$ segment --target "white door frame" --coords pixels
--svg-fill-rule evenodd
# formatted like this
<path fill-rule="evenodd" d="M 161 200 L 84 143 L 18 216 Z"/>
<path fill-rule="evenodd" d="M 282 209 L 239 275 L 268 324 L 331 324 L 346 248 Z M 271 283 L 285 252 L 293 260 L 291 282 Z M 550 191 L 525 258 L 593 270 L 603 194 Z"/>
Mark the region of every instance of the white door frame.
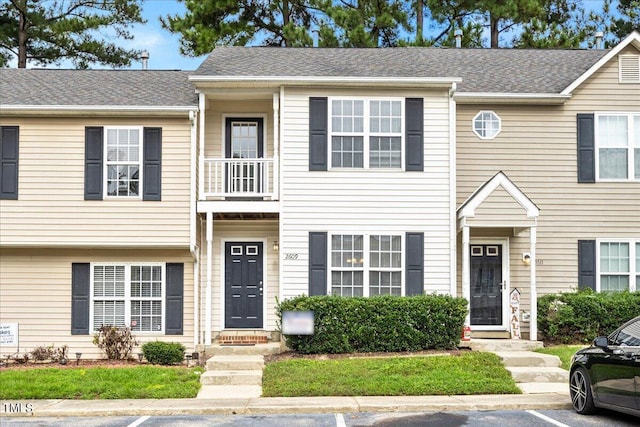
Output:
<path fill-rule="evenodd" d="M 219 311 L 220 315 L 219 320 L 220 330 L 233 329 L 241 330 L 245 328 L 226 328 L 225 319 L 225 309 L 226 287 L 225 279 L 226 271 L 226 252 L 225 247 L 227 242 L 236 242 L 240 243 L 253 242 L 262 242 L 263 280 L 262 278 L 263 286 L 263 298 L 262 305 L 263 303 L 262 328 L 259 330 L 266 330 L 267 312 L 267 301 L 268 297 L 267 292 L 268 287 L 267 284 L 267 239 L 261 238 L 240 237 L 236 238 L 228 237 L 230 238 L 221 238 L 220 243 L 220 298 L 218 302 Z M 254 328 L 246 328 L 250 330 L 254 330 Z"/>
<path fill-rule="evenodd" d="M 502 325 L 471 325 L 473 331 L 509 331 L 509 303 L 510 281 L 510 276 L 509 238 L 474 238 L 469 240 L 469 251 L 472 245 L 502 245 L 502 278 L 503 282 L 502 293 Z M 468 309 L 470 314 L 470 308 L 471 298 L 469 298 Z M 471 295 L 470 289 L 467 289 L 467 295 Z M 471 285 L 471 277 L 469 277 L 469 288 Z M 471 275 L 471 268 L 469 268 L 469 275 Z"/>

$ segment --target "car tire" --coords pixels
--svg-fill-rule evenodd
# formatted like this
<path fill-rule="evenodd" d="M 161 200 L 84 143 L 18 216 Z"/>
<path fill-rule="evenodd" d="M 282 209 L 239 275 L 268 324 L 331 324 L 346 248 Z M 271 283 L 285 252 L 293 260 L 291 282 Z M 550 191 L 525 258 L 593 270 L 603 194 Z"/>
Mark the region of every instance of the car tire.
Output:
<path fill-rule="evenodd" d="M 570 379 L 570 392 L 571 402 L 573 407 L 577 413 L 586 415 L 596 413 L 596 408 L 593 401 L 590 378 L 586 370 L 581 367 L 577 367 L 572 373 Z"/>

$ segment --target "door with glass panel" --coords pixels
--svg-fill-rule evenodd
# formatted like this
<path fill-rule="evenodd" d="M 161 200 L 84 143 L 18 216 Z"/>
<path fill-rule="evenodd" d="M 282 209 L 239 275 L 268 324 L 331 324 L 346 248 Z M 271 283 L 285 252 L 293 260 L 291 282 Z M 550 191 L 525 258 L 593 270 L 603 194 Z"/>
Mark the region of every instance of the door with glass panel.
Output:
<path fill-rule="evenodd" d="M 470 301 L 470 318 L 472 326 L 498 326 L 503 325 L 503 286 L 502 245 L 495 245 L 475 244 L 470 247 L 471 254 Z"/>
<path fill-rule="evenodd" d="M 263 183 L 264 163 L 258 160 L 264 158 L 263 118 L 226 118 L 225 156 L 228 160 L 225 170 L 225 192 L 237 196 L 249 196 L 263 192 L 262 187 Z"/>

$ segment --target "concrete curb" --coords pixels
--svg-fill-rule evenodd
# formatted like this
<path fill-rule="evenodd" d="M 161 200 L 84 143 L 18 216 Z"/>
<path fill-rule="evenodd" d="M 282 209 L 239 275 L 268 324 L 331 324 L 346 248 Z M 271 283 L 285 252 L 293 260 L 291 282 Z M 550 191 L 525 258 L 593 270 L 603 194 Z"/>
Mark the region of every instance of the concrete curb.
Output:
<path fill-rule="evenodd" d="M 567 395 L 558 393 L 545 393 L 543 394 L 451 396 L 410 396 L 316 397 L 268 398 L 212 399 L 165 399 L 129 400 L 46 400 L 8 401 L 2 402 L 5 408 L 0 417 L 17 417 L 21 416 L 56 417 L 139 416 L 233 414 L 328 413 L 365 412 L 426 412 L 449 411 L 551 409 L 570 409 L 571 405 Z M 31 410 L 14 413 L 6 412 L 7 405 L 19 403 L 22 409 L 31 408 Z"/>

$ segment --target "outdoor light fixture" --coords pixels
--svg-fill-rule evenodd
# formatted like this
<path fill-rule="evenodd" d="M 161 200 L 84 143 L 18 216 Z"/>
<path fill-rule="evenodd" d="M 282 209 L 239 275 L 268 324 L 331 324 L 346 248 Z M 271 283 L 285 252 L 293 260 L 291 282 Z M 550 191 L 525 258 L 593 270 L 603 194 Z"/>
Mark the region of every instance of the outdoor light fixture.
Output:
<path fill-rule="evenodd" d="M 140 363 L 142 363 L 143 357 L 143 353 L 138 353 L 138 358 Z"/>
<path fill-rule="evenodd" d="M 278 251 L 279 249 L 279 243 L 276 239 L 276 241 L 274 241 L 273 246 L 273 251 Z"/>
<path fill-rule="evenodd" d="M 522 254 L 522 260 L 524 265 L 529 266 L 531 263 L 531 257 L 530 253 L 526 252 Z"/>
<path fill-rule="evenodd" d="M 80 357 L 81 359 L 82 354 L 81 352 L 77 352 L 75 353 L 76 359 L 76 365 L 80 364 L 79 363 Z"/>

